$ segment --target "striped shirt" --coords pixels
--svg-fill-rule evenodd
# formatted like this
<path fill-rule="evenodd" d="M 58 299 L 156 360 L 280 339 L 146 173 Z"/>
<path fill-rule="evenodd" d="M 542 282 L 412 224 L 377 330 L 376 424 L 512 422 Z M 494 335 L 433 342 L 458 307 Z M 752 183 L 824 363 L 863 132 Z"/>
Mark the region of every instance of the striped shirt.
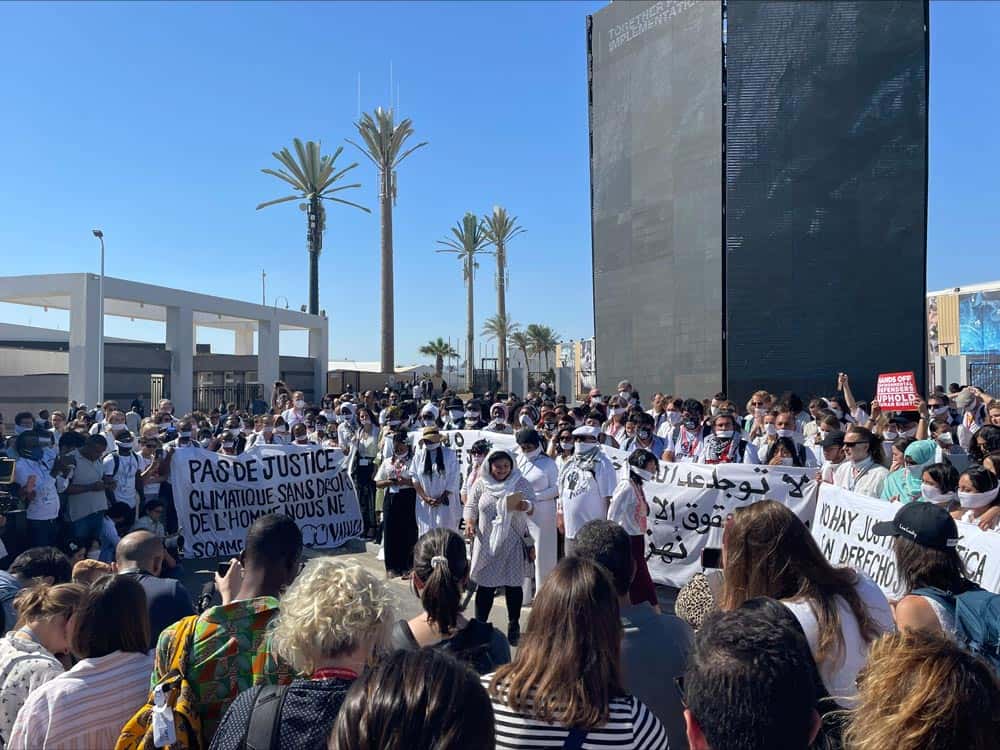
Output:
<path fill-rule="evenodd" d="M 668 750 L 667 734 L 661 723 L 637 697 L 627 695 L 610 700 L 608 723 L 587 732 L 581 750 Z M 495 699 L 491 699 L 495 717 L 497 750 L 558 750 L 563 747 L 570 729 L 546 722 L 515 712 Z M 482 677 L 482 683 L 488 690 L 493 674 Z"/>
<path fill-rule="evenodd" d="M 70 670 L 54 678 L 32 692 L 18 714 L 7 746 L 7 750 L 40 750 L 47 748 L 62 750 L 93 750 L 97 748 L 113 748 L 124 725 L 146 703 L 152 660 L 148 654 L 116 651 L 102 657 L 82 660 Z"/>

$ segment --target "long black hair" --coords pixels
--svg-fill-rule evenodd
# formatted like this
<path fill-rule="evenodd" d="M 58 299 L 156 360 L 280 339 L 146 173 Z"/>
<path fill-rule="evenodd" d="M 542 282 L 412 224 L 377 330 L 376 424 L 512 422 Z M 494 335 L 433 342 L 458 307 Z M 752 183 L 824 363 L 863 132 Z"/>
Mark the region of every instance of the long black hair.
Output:
<path fill-rule="evenodd" d="M 430 450 L 425 442 L 425 459 L 422 473 L 426 475 L 430 475 L 435 464 L 436 464 L 439 473 L 445 473 L 444 449 L 443 445 L 439 443 L 436 445 L 442 449 L 437 451 L 434 459 L 432 460 Z"/>

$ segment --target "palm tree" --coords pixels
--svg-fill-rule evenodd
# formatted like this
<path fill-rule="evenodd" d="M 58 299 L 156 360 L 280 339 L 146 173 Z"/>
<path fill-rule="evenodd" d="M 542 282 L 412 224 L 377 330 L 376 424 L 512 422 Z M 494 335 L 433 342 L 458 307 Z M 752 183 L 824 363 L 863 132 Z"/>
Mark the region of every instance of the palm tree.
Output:
<path fill-rule="evenodd" d="M 485 230 L 489 243 L 495 247 L 494 252 L 497 262 L 496 286 L 498 298 L 497 309 L 499 318 L 506 320 L 506 289 L 508 278 L 506 247 L 510 239 L 526 231 L 516 224 L 517 218 L 508 214 L 504 207 L 494 206 L 492 214 L 487 215 L 484 219 Z M 507 371 L 507 337 L 502 335 L 498 337 L 498 357 L 500 369 L 501 388 L 506 389 Z"/>
<path fill-rule="evenodd" d="M 531 351 L 535 354 L 540 354 L 544 356 L 545 364 L 545 371 L 548 372 L 549 368 L 549 355 L 550 351 L 554 351 L 556 346 L 559 342 L 559 336 L 548 326 L 536 324 L 530 324 L 527 328 L 526 333 L 528 338 L 531 343 Z"/>
<path fill-rule="evenodd" d="M 524 366 L 527 371 L 529 368 L 529 351 L 533 346 L 532 340 L 526 332 L 520 331 L 516 331 L 508 335 L 508 340 L 510 344 L 520 350 L 524 358 Z"/>
<path fill-rule="evenodd" d="M 407 118 L 395 123 L 392 109 L 385 110 L 379 107 L 374 110 L 374 117 L 365 112 L 355 126 L 365 146 L 346 139 L 372 161 L 379 173 L 379 195 L 381 215 L 381 372 L 386 373 L 394 372 L 394 288 L 392 211 L 397 195 L 397 167 L 407 156 L 428 143 L 422 142 L 402 152 L 402 147 L 413 133 L 411 120 Z"/>
<path fill-rule="evenodd" d="M 457 357 L 458 354 L 449 342 L 444 341 L 440 336 L 436 340 L 432 340 L 420 348 L 419 352 L 424 355 L 435 357 L 435 369 L 437 377 L 442 377 L 444 360 L 446 358 Z"/>
<path fill-rule="evenodd" d="M 453 238 L 438 240 L 438 244 L 444 245 L 445 249 L 436 251 L 456 254 L 463 263 L 463 277 L 466 284 L 467 298 L 466 388 L 473 388 L 474 372 L 474 299 L 473 291 L 474 271 L 479 266 L 475 256 L 482 253 L 488 241 L 484 232 L 483 224 L 475 214 L 468 212 L 452 229 Z"/>
<path fill-rule="evenodd" d="M 261 169 L 262 172 L 278 178 L 292 186 L 296 192 L 291 195 L 259 204 L 257 210 L 270 206 L 294 200 L 305 200 L 299 207 L 308 214 L 307 236 L 309 251 L 309 313 L 315 315 L 319 314 L 318 260 L 322 247 L 326 213 L 321 201 L 326 200 L 355 207 L 369 213 L 371 209 L 335 196 L 340 191 L 361 187 L 360 183 L 331 187 L 348 172 L 359 165 L 353 163 L 338 172 L 334 172 L 335 162 L 344 149 L 340 146 L 333 155 L 321 156 L 318 142 L 310 141 L 304 143 L 296 137 L 293 142 L 297 158 L 285 147 L 280 151 L 271 153 L 285 169 Z"/>

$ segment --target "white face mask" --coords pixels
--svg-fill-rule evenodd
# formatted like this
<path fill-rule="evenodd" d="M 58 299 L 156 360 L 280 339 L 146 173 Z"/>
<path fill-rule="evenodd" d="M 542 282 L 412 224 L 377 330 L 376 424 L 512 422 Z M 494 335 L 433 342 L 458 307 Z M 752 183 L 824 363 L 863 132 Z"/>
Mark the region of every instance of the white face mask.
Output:
<path fill-rule="evenodd" d="M 997 497 L 1000 487 L 996 487 L 986 492 L 967 492 L 959 491 L 958 494 L 960 506 L 965 509 L 980 509 L 990 505 Z"/>
<path fill-rule="evenodd" d="M 732 438 L 734 434 L 734 430 L 715 430 L 715 437 L 722 439 L 728 439 Z"/>
<path fill-rule="evenodd" d="M 228 450 L 233 449 L 233 448 L 235 444 L 233 441 L 224 441 L 222 444 L 223 448 Z"/>
<path fill-rule="evenodd" d="M 828 434 L 828 431 L 824 430 L 818 430 L 819 440 L 820 442 L 826 438 Z"/>
<path fill-rule="evenodd" d="M 932 409 L 932 413 L 937 416 L 942 416 L 940 415 L 948 414 L 950 410 L 946 404 L 942 406 L 935 407 Z"/>
<path fill-rule="evenodd" d="M 541 454 L 541 447 L 535 447 L 537 448 L 527 451 L 523 451 L 523 455 L 528 459 L 533 459 Z"/>
<path fill-rule="evenodd" d="M 589 455 L 600 448 L 597 443 L 589 443 L 581 441 L 574 444 L 574 453 L 579 456 L 582 455 Z"/>
<path fill-rule="evenodd" d="M 842 420 L 844 415 L 843 410 L 838 407 L 831 406 L 830 409 L 836 418 Z"/>
<path fill-rule="evenodd" d="M 306 402 L 303 400 L 299 399 L 294 402 L 294 404 L 295 408 L 300 410 L 306 407 Z"/>
<path fill-rule="evenodd" d="M 287 427 L 285 426 L 276 426 L 273 431 L 279 434 L 283 434 L 287 432 Z"/>
<path fill-rule="evenodd" d="M 949 503 L 955 497 L 955 493 L 951 492 L 947 493 L 942 492 L 938 487 L 927 483 L 921 483 L 921 495 L 926 501 L 941 504 Z"/>
<path fill-rule="evenodd" d="M 678 425 L 682 420 L 682 414 L 678 411 L 666 411 L 668 421 L 673 425 Z"/>
<path fill-rule="evenodd" d="M 127 425 L 120 423 L 114 423 L 110 425 L 111 431 L 115 433 L 121 432 L 127 429 Z"/>
<path fill-rule="evenodd" d="M 183 441 L 191 438 L 191 432 L 189 431 L 179 431 L 178 434 L 179 438 Z"/>
<path fill-rule="evenodd" d="M 425 426 L 432 426 L 436 424 L 436 420 L 432 417 L 427 416 L 422 419 L 422 424 Z"/>
<path fill-rule="evenodd" d="M 480 412 L 466 411 L 464 414 L 465 419 L 468 421 L 478 421 L 480 417 Z"/>
<path fill-rule="evenodd" d="M 911 428 L 913 429 L 906 430 L 901 433 L 901 437 L 915 437 L 916 433 L 916 428 Z"/>
<path fill-rule="evenodd" d="M 644 481 L 648 481 L 652 479 L 654 475 L 653 473 L 642 468 L 633 466 L 629 468 L 631 472 Z"/>
<path fill-rule="evenodd" d="M 712 416 L 714 416 L 718 415 L 719 411 L 719 407 L 717 406 L 711 406 L 710 408 L 710 412 Z"/>
<path fill-rule="evenodd" d="M 521 414 L 519 420 L 520 424 L 524 427 L 533 427 L 534 423 L 531 418 L 528 414 Z"/>
<path fill-rule="evenodd" d="M 883 436 L 884 440 L 888 441 L 892 441 L 898 438 L 899 434 L 897 431 L 884 431 Z"/>
<path fill-rule="evenodd" d="M 571 441 L 563 441 L 559 443 L 561 450 L 568 452 L 574 450 L 574 443 Z"/>
<path fill-rule="evenodd" d="M 777 429 L 776 433 L 778 437 L 790 438 L 794 438 L 797 434 L 796 430 L 790 429 Z"/>
<path fill-rule="evenodd" d="M 939 444 L 944 447 L 949 447 L 953 445 L 953 439 L 952 435 L 950 431 L 946 431 L 938 434 L 936 439 Z"/>
<path fill-rule="evenodd" d="M 202 447 L 206 448 L 210 445 L 211 441 L 211 439 L 210 438 L 206 438 L 201 440 L 200 439 L 199 443 Z"/>
<path fill-rule="evenodd" d="M 429 454 L 433 454 L 440 447 L 439 444 L 433 443 L 425 443 L 423 447 L 425 451 Z"/>
<path fill-rule="evenodd" d="M 765 424 L 765 434 L 768 436 L 775 436 L 779 433 L 773 423 Z"/>
<path fill-rule="evenodd" d="M 794 459 L 790 457 L 783 457 L 780 462 L 780 465 L 787 466 L 794 466 Z"/>
<path fill-rule="evenodd" d="M 626 410 L 623 408 L 617 407 L 610 410 L 612 416 L 620 416 L 624 414 Z"/>

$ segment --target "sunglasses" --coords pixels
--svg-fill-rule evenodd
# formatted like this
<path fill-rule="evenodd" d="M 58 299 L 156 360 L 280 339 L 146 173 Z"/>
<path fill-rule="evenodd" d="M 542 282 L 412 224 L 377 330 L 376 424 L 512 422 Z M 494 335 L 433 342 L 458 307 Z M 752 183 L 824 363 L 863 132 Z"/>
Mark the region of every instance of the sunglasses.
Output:
<path fill-rule="evenodd" d="M 844 448 L 849 449 L 859 445 L 866 445 L 866 442 L 844 442 L 843 445 Z"/>

